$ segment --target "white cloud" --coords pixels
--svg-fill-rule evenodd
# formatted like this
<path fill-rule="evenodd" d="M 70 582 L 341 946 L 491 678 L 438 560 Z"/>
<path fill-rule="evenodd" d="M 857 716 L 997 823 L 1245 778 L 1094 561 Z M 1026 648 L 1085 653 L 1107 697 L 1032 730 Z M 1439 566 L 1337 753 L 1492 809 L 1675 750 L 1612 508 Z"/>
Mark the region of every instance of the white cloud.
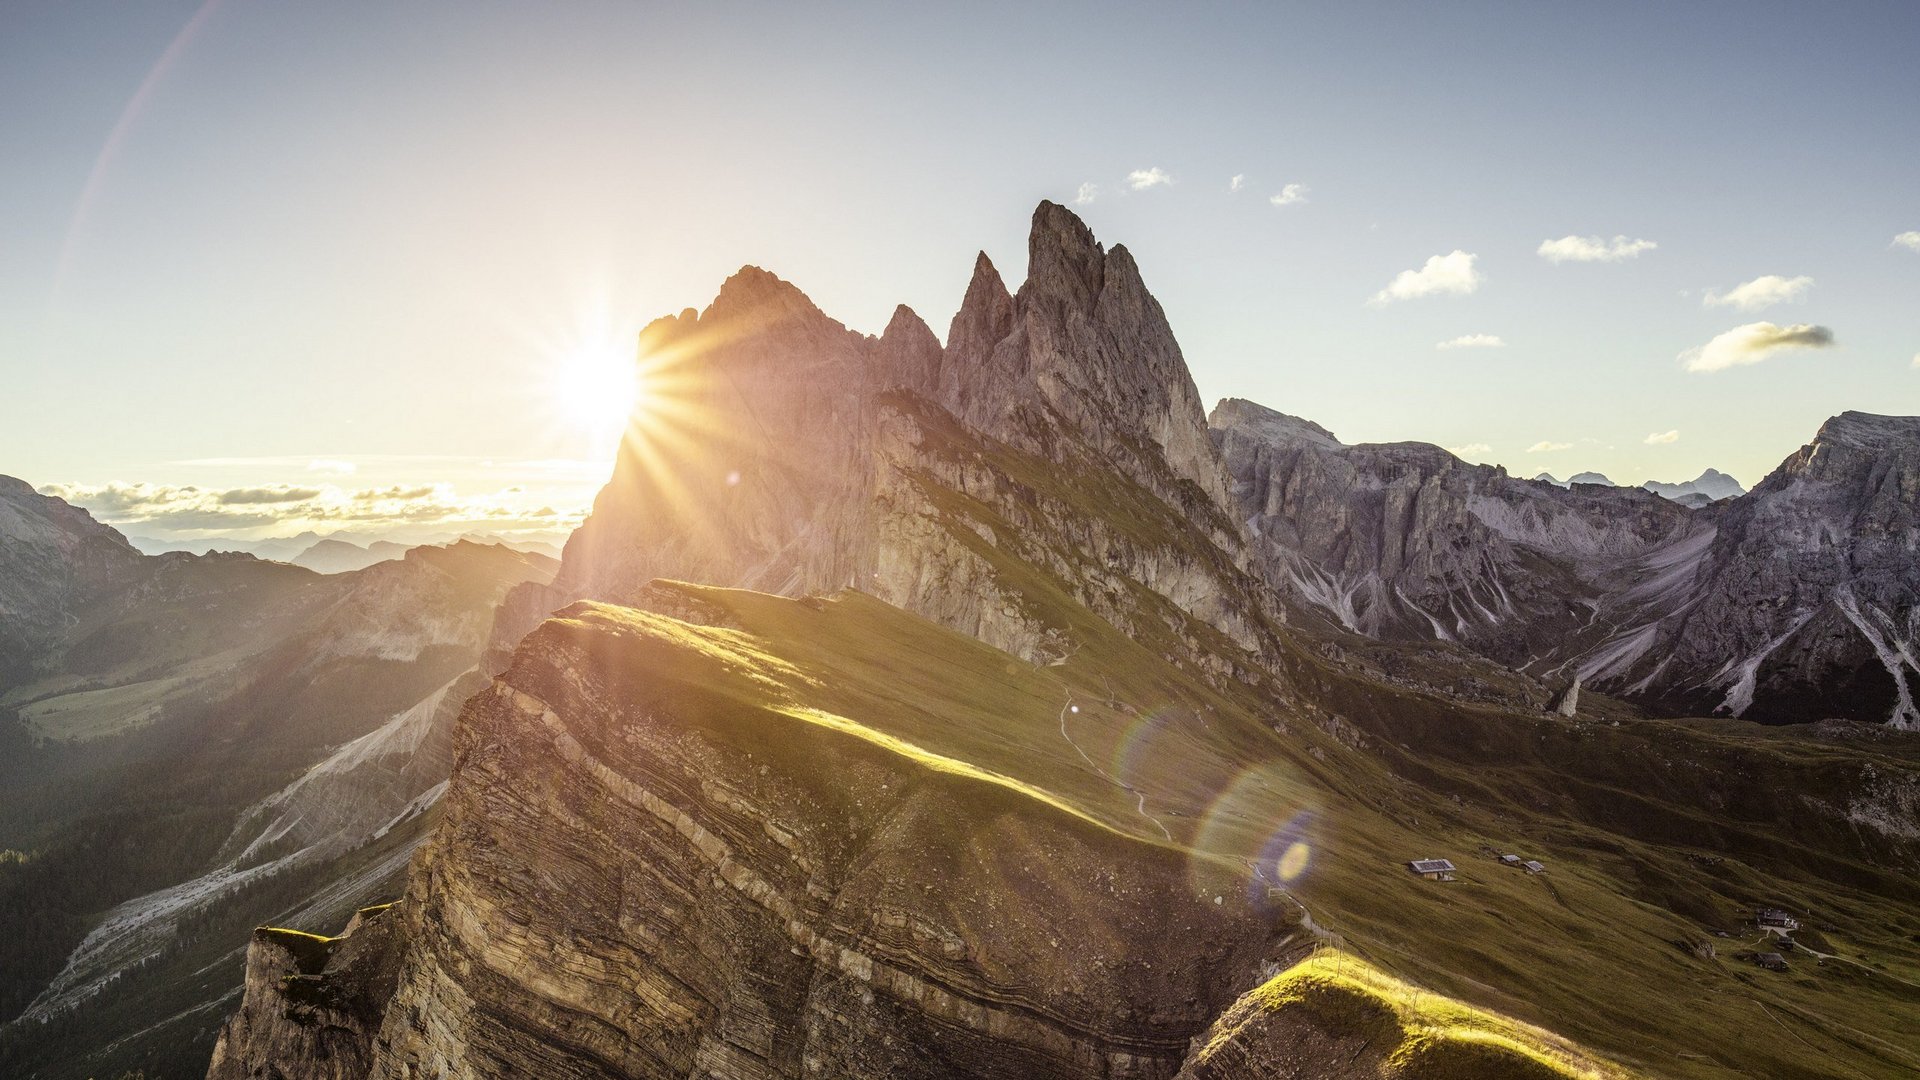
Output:
<path fill-rule="evenodd" d="M 1430 257 L 1420 270 L 1401 271 L 1385 289 L 1373 296 L 1370 302 L 1375 305 L 1438 294 L 1470 294 L 1478 288 L 1482 278 L 1475 266 L 1476 255 L 1458 249 L 1447 255 Z"/>
<path fill-rule="evenodd" d="M 1490 445 L 1485 443 L 1472 443 L 1462 446 L 1445 448 L 1451 453 L 1462 458 L 1471 458 L 1483 456 L 1491 451 Z"/>
<path fill-rule="evenodd" d="M 1242 190 L 1245 185 L 1245 174 L 1236 174 L 1230 178 L 1229 188 L 1230 192 L 1238 192 Z"/>
<path fill-rule="evenodd" d="M 1766 275 L 1743 283 L 1724 293 L 1709 289 L 1703 296 L 1703 305 L 1735 307 L 1743 311 L 1757 311 L 1775 304 L 1800 301 L 1814 284 L 1814 280 L 1807 276 L 1787 278 L 1776 275 Z"/>
<path fill-rule="evenodd" d="M 320 459 L 309 462 L 306 471 L 326 473 L 336 475 L 350 475 L 356 472 L 357 468 L 354 463 L 341 460 Z"/>
<path fill-rule="evenodd" d="M 1304 184 L 1290 183 L 1284 186 L 1281 192 L 1270 197 L 1271 204 L 1275 206 L 1286 206 L 1308 202 L 1307 195 L 1309 190 Z"/>
<path fill-rule="evenodd" d="M 1913 358 L 1911 366 L 1916 369 L 1920 369 L 1920 353 L 1917 353 Z"/>
<path fill-rule="evenodd" d="M 1661 433 L 1651 433 L 1642 441 L 1647 445 L 1659 445 L 1676 443 L 1680 437 L 1680 432 L 1676 429 Z"/>
<path fill-rule="evenodd" d="M 1554 263 L 1569 262 L 1618 262 L 1634 258 L 1643 252 L 1656 249 L 1657 243 L 1643 239 L 1630 239 L 1624 235 L 1616 236 L 1610 241 L 1598 236 L 1585 237 L 1571 235 L 1555 240 L 1542 241 L 1536 253 Z"/>
<path fill-rule="evenodd" d="M 1099 192 L 1098 186 L 1091 182 L 1083 182 L 1079 187 L 1073 201 L 1077 205 L 1087 205 L 1092 203 L 1097 199 Z"/>
<path fill-rule="evenodd" d="M 1143 170 L 1134 170 L 1128 174 L 1127 182 L 1131 189 L 1138 191 L 1152 188 L 1157 186 L 1170 185 L 1174 179 L 1163 170 L 1156 166 Z"/>
<path fill-rule="evenodd" d="M 1678 357 L 1688 372 L 1711 373 L 1734 367 L 1759 363 L 1778 351 L 1799 348 L 1826 348 L 1834 344 L 1834 335 L 1828 327 L 1806 324 L 1797 324 L 1784 327 L 1768 322 L 1755 322 L 1734 328 L 1715 337 L 1706 345 L 1685 350 Z"/>
<path fill-rule="evenodd" d="M 1894 236 L 1893 245 L 1904 247 L 1920 253 L 1920 231 L 1907 231 Z"/>
<path fill-rule="evenodd" d="M 1495 335 L 1481 334 L 1469 334 L 1435 344 L 1437 349 L 1446 350 L 1465 348 L 1504 348 L 1506 344 L 1503 339 Z"/>
<path fill-rule="evenodd" d="M 1543 440 L 1527 448 L 1526 453 L 1554 452 L 1573 448 L 1573 443 L 1547 441 Z"/>

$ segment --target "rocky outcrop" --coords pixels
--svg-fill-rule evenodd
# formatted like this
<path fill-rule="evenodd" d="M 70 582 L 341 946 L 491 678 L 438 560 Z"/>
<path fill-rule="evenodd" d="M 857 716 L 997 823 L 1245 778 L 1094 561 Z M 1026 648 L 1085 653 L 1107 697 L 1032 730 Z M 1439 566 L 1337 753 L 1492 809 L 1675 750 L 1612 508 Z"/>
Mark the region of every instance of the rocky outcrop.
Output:
<path fill-rule="evenodd" d="M 399 917 L 387 908 L 368 908 L 357 914 L 338 938 L 329 938 L 273 927 L 259 927 L 248 947 L 243 998 L 247 1006 L 234 1014 L 220 1031 L 207 1074 L 210 1080 L 254 1080 L 261 1077 L 298 1077 L 304 1080 L 366 1080 L 371 1063 L 371 1043 L 396 982 L 400 957 Z"/>

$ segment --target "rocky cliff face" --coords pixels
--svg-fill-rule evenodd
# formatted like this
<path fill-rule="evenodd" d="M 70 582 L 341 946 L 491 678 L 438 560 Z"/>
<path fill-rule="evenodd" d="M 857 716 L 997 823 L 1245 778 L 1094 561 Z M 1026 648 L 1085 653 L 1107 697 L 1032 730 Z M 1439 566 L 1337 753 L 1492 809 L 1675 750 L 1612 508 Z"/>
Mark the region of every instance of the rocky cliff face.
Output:
<path fill-rule="evenodd" d="M 257 999 L 271 998 L 281 1003 L 277 1009 L 238 1013 L 221 1030 L 208 1070 L 209 1080 L 246 1080 L 263 1074 L 248 1067 L 272 1049 L 302 1063 L 298 1075 L 309 1080 L 364 1080 L 371 1065 L 369 1050 L 385 1003 L 391 998 L 398 975 L 398 917 L 387 908 L 370 908 L 357 913 L 337 939 L 276 928 L 258 928 L 247 949 L 244 995 Z"/>
<path fill-rule="evenodd" d="M 1671 612 L 1647 628 L 1635 628 L 1630 647 L 1606 667 L 1614 682 L 1634 684 L 1678 710 L 1729 713 L 1772 722 L 1796 722 L 1828 717 L 1890 722 L 1896 727 L 1920 729 L 1915 693 L 1920 673 L 1920 493 L 1920 419 L 1849 412 L 1834 418 L 1749 494 L 1727 503 L 1692 589 L 1674 599 Z"/>
<path fill-rule="evenodd" d="M 1635 489 L 1516 481 L 1495 468 L 1469 465 L 1428 444 L 1343 445 L 1317 426 L 1239 400 L 1218 406 L 1211 422 L 1270 579 L 1301 604 L 1356 632 L 1393 641 L 1428 638 L 1458 642 L 1499 661 L 1557 681 L 1572 678 L 1679 713 L 1737 715 L 1774 722 L 1809 721 L 1831 716 L 1915 726 L 1915 597 L 1920 588 L 1913 494 L 1920 451 L 1920 420 L 1851 413 L 1836 418 L 1753 492 L 1700 512 Z"/>
<path fill-rule="evenodd" d="M 1496 467 L 1470 465 L 1437 447 L 1417 442 L 1347 446 L 1318 426 L 1245 401 L 1229 400 L 1218 405 L 1209 421 L 1270 578 L 1300 604 L 1319 610 L 1349 630 L 1389 640 L 1455 641 L 1517 668 L 1538 663 L 1592 621 L 1621 572 L 1650 554 L 1711 531 L 1702 520 L 1645 492 L 1583 484 L 1568 488 L 1511 478 Z"/>
<path fill-rule="evenodd" d="M 374 1075 L 1073 1076 L 1168 1077 L 1186 1055 L 1188 1038 L 1225 1004 L 1223 982 L 1252 976 L 1276 928 L 1237 891 L 1230 904 L 1196 893 L 1178 852 L 1113 832 L 1000 776 L 950 767 L 839 724 L 694 693 L 665 660 L 671 636 L 717 633 L 601 609 L 571 609 L 523 644 L 510 673 L 468 707 L 446 817 L 407 897 L 415 942 L 377 1043 Z M 1191 925 L 1177 942 L 1153 932 L 1168 920 Z"/>

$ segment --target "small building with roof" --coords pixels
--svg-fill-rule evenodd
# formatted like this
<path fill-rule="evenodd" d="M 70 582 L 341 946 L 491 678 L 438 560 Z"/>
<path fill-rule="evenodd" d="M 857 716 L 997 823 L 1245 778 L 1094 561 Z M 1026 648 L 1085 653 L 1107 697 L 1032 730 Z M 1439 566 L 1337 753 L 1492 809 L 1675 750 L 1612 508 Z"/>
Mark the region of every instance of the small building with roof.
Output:
<path fill-rule="evenodd" d="M 1407 863 L 1412 872 L 1428 880 L 1454 881 L 1455 866 L 1447 859 L 1416 859 Z"/>

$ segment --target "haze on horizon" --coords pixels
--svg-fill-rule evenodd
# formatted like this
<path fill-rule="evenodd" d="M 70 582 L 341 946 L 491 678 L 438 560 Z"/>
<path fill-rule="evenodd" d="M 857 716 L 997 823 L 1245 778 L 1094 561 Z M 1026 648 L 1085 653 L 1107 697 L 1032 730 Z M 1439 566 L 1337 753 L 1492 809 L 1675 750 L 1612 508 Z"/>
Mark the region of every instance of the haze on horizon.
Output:
<path fill-rule="evenodd" d="M 286 7 L 211 3 L 11 5 L 0 13 L 0 190 L 11 226 L 0 250 L 0 468 L 154 536 L 349 528 L 564 532 L 606 477 L 618 428 L 593 413 L 645 320 L 705 302 L 742 263 L 770 268 L 855 329 L 877 333 L 901 301 L 944 331 L 982 244 L 1011 281 L 1023 275 L 1026 214 L 1041 197 L 1073 205 L 1105 242 L 1128 245 L 1174 325 L 1205 400 L 1240 396 L 1319 422 L 1349 442 L 1419 439 L 1524 475 L 1599 471 L 1621 482 L 1686 480 L 1713 466 L 1751 486 L 1838 411 L 1920 413 L 1920 64 L 1920 9 L 1901 4 L 1560 8 L 1528 5 L 1154 8 L 978 6 L 944 14 L 847 4 L 827 13 L 764 5 Z"/>

